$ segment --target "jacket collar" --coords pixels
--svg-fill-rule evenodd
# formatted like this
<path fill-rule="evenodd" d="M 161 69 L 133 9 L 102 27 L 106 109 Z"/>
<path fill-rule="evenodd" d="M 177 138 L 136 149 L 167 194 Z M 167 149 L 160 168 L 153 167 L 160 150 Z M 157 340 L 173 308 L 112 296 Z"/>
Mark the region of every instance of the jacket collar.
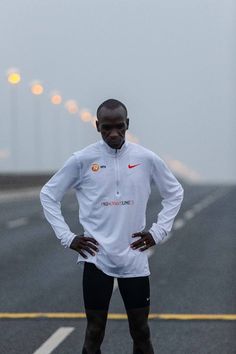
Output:
<path fill-rule="evenodd" d="M 114 149 L 109 146 L 104 140 L 100 140 L 100 145 L 103 151 L 105 150 L 106 153 L 115 157 L 116 156 L 120 156 L 122 155 L 127 151 L 129 143 L 126 141 L 125 141 L 120 149 Z"/>

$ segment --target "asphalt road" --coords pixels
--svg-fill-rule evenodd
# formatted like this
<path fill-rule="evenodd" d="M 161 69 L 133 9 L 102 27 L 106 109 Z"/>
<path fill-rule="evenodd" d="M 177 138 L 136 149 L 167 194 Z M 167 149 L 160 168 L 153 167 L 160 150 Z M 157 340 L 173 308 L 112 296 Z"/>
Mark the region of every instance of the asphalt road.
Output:
<path fill-rule="evenodd" d="M 236 186 L 194 186 L 184 185 L 185 199 L 174 225 L 171 238 L 165 244 L 155 248 L 150 258 L 151 278 L 151 314 L 178 314 L 180 319 L 182 314 L 203 314 L 210 316 L 200 321 L 193 318 L 186 320 L 149 319 L 155 354 L 185 354 L 198 353 L 231 354 L 236 353 L 236 260 L 235 256 L 236 252 Z M 42 349 L 43 344 L 48 340 L 47 344 L 58 341 L 53 354 L 81 354 L 86 319 L 45 318 L 27 319 L 16 319 L 16 313 L 84 313 L 83 306 L 81 280 L 83 267 L 76 264 L 77 254 L 73 251 L 62 247 L 43 216 L 36 191 L 29 192 L 15 192 L 10 196 L 0 196 L 0 238 L 1 242 L 0 255 L 0 354 L 45 354 L 53 351 Z M 131 342 L 126 319 L 109 319 L 107 325 L 107 329 L 102 349 L 104 354 L 131 354 Z M 82 232 L 78 222 L 78 209 L 74 195 L 69 194 L 63 201 L 63 213 L 72 230 L 77 233 Z M 154 190 L 148 206 L 147 219 L 147 228 L 155 219 L 160 206 L 160 198 Z M 118 288 L 113 294 L 109 313 L 125 313 Z M 234 320 L 214 320 L 214 314 L 235 314 Z M 13 313 L 13 318 L 9 319 L 3 318 L 5 313 Z"/>

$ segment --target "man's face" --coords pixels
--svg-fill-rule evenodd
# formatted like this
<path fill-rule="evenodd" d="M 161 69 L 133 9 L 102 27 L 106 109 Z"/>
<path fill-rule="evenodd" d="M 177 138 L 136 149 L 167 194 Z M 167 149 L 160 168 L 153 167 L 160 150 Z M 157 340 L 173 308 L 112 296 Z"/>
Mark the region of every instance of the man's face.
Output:
<path fill-rule="evenodd" d="M 129 120 L 126 116 L 126 112 L 122 106 L 115 109 L 109 109 L 103 106 L 100 112 L 99 121 L 96 122 L 98 132 L 100 132 L 104 141 L 113 149 L 119 149 L 123 144 L 125 140 L 125 133 L 128 128 Z"/>

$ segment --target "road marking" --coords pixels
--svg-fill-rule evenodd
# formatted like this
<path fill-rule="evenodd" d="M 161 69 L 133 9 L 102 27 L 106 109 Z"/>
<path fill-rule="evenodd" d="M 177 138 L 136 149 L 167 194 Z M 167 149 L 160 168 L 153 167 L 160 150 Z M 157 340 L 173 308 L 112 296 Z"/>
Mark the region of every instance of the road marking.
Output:
<path fill-rule="evenodd" d="M 196 212 L 198 212 L 202 210 L 203 209 L 200 203 L 197 203 L 199 204 L 195 204 L 193 207 L 193 210 Z"/>
<path fill-rule="evenodd" d="M 11 229 L 15 228 L 28 224 L 29 219 L 26 217 L 20 217 L 22 218 L 18 218 L 14 220 L 11 220 L 6 223 L 7 227 L 7 228 Z"/>
<path fill-rule="evenodd" d="M 178 219 L 174 222 L 173 226 L 173 230 L 177 230 L 181 228 L 185 225 L 185 221 L 182 219 Z"/>
<path fill-rule="evenodd" d="M 149 313 L 149 319 L 153 319 L 176 320 L 236 320 L 236 314 L 169 314 L 167 313 L 163 314 L 155 313 Z M 68 319 L 86 319 L 86 314 L 82 312 L 80 313 L 74 312 L 76 313 L 70 313 L 62 312 L 60 313 L 0 313 L 0 319 L 31 319 L 42 318 L 55 319 L 59 318 Z M 108 319 L 115 320 L 123 320 L 127 319 L 127 315 L 122 313 L 108 313 Z"/>
<path fill-rule="evenodd" d="M 194 217 L 195 215 L 194 210 L 193 212 L 191 208 L 190 210 L 187 211 L 183 214 L 185 219 L 188 220 Z"/>
<path fill-rule="evenodd" d="M 149 318 L 152 319 L 156 319 L 156 318 L 168 320 L 236 320 L 236 314 L 158 314 L 152 313 L 154 314 L 150 314 Z"/>
<path fill-rule="evenodd" d="M 118 287 L 118 283 L 116 278 L 115 277 L 113 289 L 113 294 L 115 292 Z"/>
<path fill-rule="evenodd" d="M 229 192 L 229 190 L 225 191 L 226 190 L 219 190 L 221 191 L 217 191 L 213 194 L 211 194 L 207 196 L 200 201 L 198 202 L 194 205 L 188 210 L 183 213 L 183 219 L 180 218 L 175 220 L 172 228 L 173 230 L 177 230 L 183 227 L 186 223 L 186 221 L 190 220 L 191 219 L 198 213 L 221 197 L 225 195 Z"/>
<path fill-rule="evenodd" d="M 41 187 L 26 187 L 28 188 L 23 188 L 19 190 L 16 190 L 1 192 L 0 199 L 0 205 L 1 203 L 10 202 L 14 202 L 20 200 L 26 200 L 34 198 L 39 198 L 39 194 L 41 189 Z"/>
<path fill-rule="evenodd" d="M 61 327 L 40 346 L 33 354 L 47 354 L 52 353 L 53 350 L 74 330 L 74 327 Z"/>

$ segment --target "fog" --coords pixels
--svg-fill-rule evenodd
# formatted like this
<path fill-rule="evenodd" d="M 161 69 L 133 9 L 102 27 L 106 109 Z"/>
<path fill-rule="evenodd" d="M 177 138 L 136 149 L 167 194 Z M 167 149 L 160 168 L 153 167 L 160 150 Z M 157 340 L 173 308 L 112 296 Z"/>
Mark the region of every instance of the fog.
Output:
<path fill-rule="evenodd" d="M 0 118 L 1 122 L 0 139 L 0 171 L 4 173 L 11 172 L 47 172 L 59 168 L 71 153 L 101 138 L 93 126 L 97 107 L 104 99 L 113 98 L 121 100 L 127 107 L 130 120 L 129 138 L 154 151 L 168 162 L 174 172 L 190 180 L 205 183 L 226 182 L 235 183 L 236 165 L 234 156 L 236 151 L 235 94 L 236 67 L 235 56 L 235 2 L 215 0 L 196 1 L 182 0 L 162 0 L 158 1 L 142 0 L 85 0 L 53 0 L 47 1 L 37 0 L 5 1 L 0 2 Z M 19 85 L 10 85 L 7 81 L 7 71 L 12 68 L 17 68 L 22 76 Z M 35 80 L 39 80 L 44 88 L 42 95 L 34 96 L 29 89 Z M 53 105 L 50 101 L 50 96 L 55 89 L 62 95 L 61 105 Z M 69 100 L 74 100 L 78 106 L 74 114 L 69 113 L 64 103 Z M 81 118 L 82 110 L 89 112 L 91 120 L 85 123 Z"/>

